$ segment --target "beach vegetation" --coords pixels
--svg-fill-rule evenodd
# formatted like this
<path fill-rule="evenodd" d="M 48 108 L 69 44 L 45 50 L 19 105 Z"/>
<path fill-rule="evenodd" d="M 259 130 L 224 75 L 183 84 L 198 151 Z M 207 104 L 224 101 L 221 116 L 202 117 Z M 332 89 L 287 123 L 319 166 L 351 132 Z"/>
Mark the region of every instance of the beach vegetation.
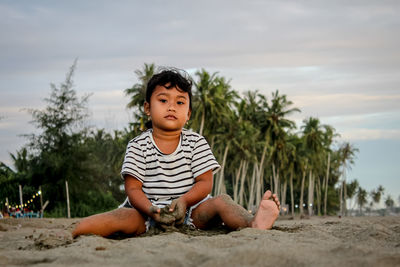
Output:
<path fill-rule="evenodd" d="M 240 93 L 230 85 L 230 81 L 217 72 L 211 73 L 202 68 L 193 75 L 193 110 L 191 119 L 185 127 L 204 135 L 222 167 L 214 178 L 213 194 L 229 193 L 233 200 L 254 212 L 264 192 L 269 189 L 278 194 L 282 204 L 282 213 L 301 216 L 346 214 L 348 201 L 355 197 L 360 213 L 368 202 L 370 196 L 373 203 L 379 203 L 383 192 L 382 186 L 369 194 L 354 181 L 347 184 L 347 172 L 354 163 L 358 149 L 348 142 L 340 143 L 339 134 L 332 125 L 323 124 L 318 117 L 306 117 L 299 126 L 292 117 L 302 111 L 289 98 L 276 89 L 267 96 L 256 90 Z M 123 130 L 97 129 L 87 124 L 89 95 L 78 97 L 72 80 L 76 65 L 76 61 L 67 74 L 66 79 L 60 86 L 51 85 L 50 97 L 45 99 L 46 107 L 42 110 L 34 109 L 30 110 L 37 132 L 27 135 L 28 144 L 11 156 L 14 163 L 13 170 L 3 164 L 0 168 L 1 197 L 8 196 L 14 203 L 18 203 L 18 184 L 22 185 L 24 191 L 42 189 L 44 199 L 49 201 L 47 216 L 66 217 L 66 181 L 68 181 L 72 217 L 86 216 L 115 208 L 124 198 L 123 182 L 119 174 L 127 143 L 146 128 L 147 117 L 143 109 L 147 81 L 157 70 L 156 64 L 144 64 L 143 68 L 135 71 L 138 82 L 124 91 L 129 100 L 127 107 L 132 114 L 133 120 Z"/>

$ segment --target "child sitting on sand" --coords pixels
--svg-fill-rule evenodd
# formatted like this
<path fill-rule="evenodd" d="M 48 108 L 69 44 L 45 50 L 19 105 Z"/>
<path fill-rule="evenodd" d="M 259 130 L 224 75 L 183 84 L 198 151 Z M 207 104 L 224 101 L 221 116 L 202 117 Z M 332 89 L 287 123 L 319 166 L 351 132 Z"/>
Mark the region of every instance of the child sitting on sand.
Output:
<path fill-rule="evenodd" d="M 213 154 L 205 138 L 198 134 L 183 128 L 189 119 L 192 111 L 192 82 L 176 70 L 165 70 L 151 77 L 147 85 L 146 98 L 144 109 L 151 121 L 152 127 L 135 138 L 128 143 L 127 149 L 121 173 L 125 183 L 126 200 L 118 209 L 82 219 L 73 232 L 74 237 L 85 234 L 95 234 L 103 236 L 108 236 L 117 232 L 128 234 L 139 235 L 146 232 L 151 225 L 160 224 L 190 224 L 201 229 L 205 229 L 210 226 L 223 223 L 230 229 L 235 229 L 249 227 L 261 229 L 270 229 L 279 215 L 280 203 L 276 195 L 269 191 L 265 192 L 255 216 L 250 215 L 245 209 L 234 202 L 229 195 L 209 196 L 213 183 L 213 175 L 220 167 Z M 166 211 L 171 216 L 161 216 L 161 208 L 166 206 L 170 209 Z"/>

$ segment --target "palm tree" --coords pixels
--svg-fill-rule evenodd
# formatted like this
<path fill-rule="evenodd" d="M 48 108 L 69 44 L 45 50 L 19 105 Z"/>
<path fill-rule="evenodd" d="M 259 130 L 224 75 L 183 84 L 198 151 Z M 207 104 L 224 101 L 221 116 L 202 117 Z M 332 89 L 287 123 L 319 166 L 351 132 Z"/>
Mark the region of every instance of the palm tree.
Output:
<path fill-rule="evenodd" d="M 388 195 L 386 199 L 385 198 L 385 202 L 386 210 L 388 211 L 392 210 L 392 209 L 394 206 L 394 201 L 391 196 L 392 195 Z"/>
<path fill-rule="evenodd" d="M 194 74 L 198 77 L 198 81 L 194 83 L 196 89 L 193 96 L 194 103 L 194 107 L 192 115 L 192 122 L 191 126 L 195 129 L 202 135 L 205 127 L 209 129 L 212 127 L 206 127 L 206 117 L 208 121 L 212 116 L 218 117 L 216 116 L 221 115 L 215 113 L 217 105 L 222 104 L 223 100 L 224 100 L 222 95 L 218 95 L 218 90 L 217 90 L 219 78 L 216 72 L 210 75 L 206 70 L 202 69 L 201 71 L 198 71 Z"/>
<path fill-rule="evenodd" d="M 370 194 L 372 199 L 371 204 L 371 209 L 373 205 L 374 204 L 379 204 L 382 196 L 384 193 L 384 189 L 382 185 L 379 185 L 377 189 L 376 190 L 372 190 Z"/>
<path fill-rule="evenodd" d="M 354 164 L 355 154 L 355 153 L 359 151 L 359 150 L 349 143 L 345 142 L 339 149 L 341 157 L 342 169 L 342 193 L 340 196 L 340 201 L 341 205 L 340 208 L 340 213 L 346 215 L 347 213 L 347 208 L 346 201 L 347 197 L 346 176 L 346 170 L 351 168 L 351 165 Z"/>
<path fill-rule="evenodd" d="M 147 119 L 147 116 L 144 111 L 144 104 L 146 100 L 146 90 L 147 84 L 150 79 L 155 73 L 156 67 L 154 63 L 149 64 L 145 63 L 142 70 L 135 70 L 135 73 L 140 82 L 135 84 L 130 88 L 124 90 L 126 96 L 130 96 L 131 98 L 127 105 L 127 108 L 131 108 L 138 109 L 134 113 L 136 120 L 139 122 L 141 130 L 144 130 L 144 125 Z"/>
<path fill-rule="evenodd" d="M 215 182 L 214 195 L 218 195 L 222 193 L 226 193 L 225 176 L 225 168 L 229 152 L 232 147 L 232 143 L 236 141 L 237 129 L 235 122 L 237 121 L 237 116 L 232 110 L 227 110 L 229 117 L 220 126 L 215 128 L 215 136 L 217 140 L 216 145 L 221 148 L 223 152 L 222 159 L 221 169 L 217 175 Z"/>
<path fill-rule="evenodd" d="M 293 105 L 293 102 L 288 100 L 287 99 L 286 95 L 280 95 L 277 89 L 272 95 L 271 104 L 268 104 L 265 100 L 264 104 L 264 108 L 267 110 L 266 119 L 268 123 L 266 125 L 267 128 L 263 131 L 265 134 L 266 145 L 268 145 L 268 141 L 272 149 L 271 161 L 272 165 L 272 172 L 274 180 L 274 193 L 279 193 L 279 172 L 282 167 L 282 163 L 285 159 L 284 147 L 286 144 L 286 132 L 291 129 L 295 128 L 295 123 L 286 117 L 290 115 L 295 112 L 300 112 L 299 108 L 292 108 L 289 106 Z"/>
<path fill-rule="evenodd" d="M 357 179 L 354 180 L 346 185 L 347 189 L 346 188 L 347 194 L 347 198 L 351 200 L 354 196 L 356 196 L 358 188 L 359 188 L 359 183 Z M 357 203 L 357 201 L 354 202 Z"/>
<path fill-rule="evenodd" d="M 309 159 L 307 150 L 305 145 L 304 136 L 301 136 L 299 139 L 300 143 L 297 144 L 296 153 L 296 157 L 297 167 L 298 173 L 301 173 L 301 177 L 300 198 L 299 203 L 300 213 L 300 217 L 304 217 L 304 191 L 306 174 L 310 164 L 309 163 Z"/>
<path fill-rule="evenodd" d="M 287 154 L 288 165 L 289 181 L 290 188 L 291 204 L 291 212 L 293 219 L 295 215 L 294 206 L 295 206 L 293 182 L 295 171 L 299 169 L 299 163 L 298 159 L 299 159 L 298 153 L 300 153 L 299 148 L 301 145 L 301 141 L 299 137 L 295 134 L 291 134 L 288 136 L 287 145 L 288 143 L 287 148 L 288 149 Z"/>
<path fill-rule="evenodd" d="M 360 187 L 358 187 L 357 194 L 357 203 L 359 206 L 359 210 L 361 216 L 362 213 L 362 209 L 367 202 L 367 191 Z"/>
<path fill-rule="evenodd" d="M 235 151 L 240 160 L 239 168 L 236 172 L 235 176 L 236 178 L 234 184 L 234 200 L 243 206 L 245 197 L 244 195 L 245 191 L 245 185 L 247 173 L 249 169 L 249 165 L 252 164 L 254 169 L 255 164 L 257 164 L 257 147 L 259 146 L 260 132 L 257 123 L 254 123 L 254 117 L 256 113 L 257 106 L 252 101 L 253 99 L 251 95 L 245 94 L 244 98 L 236 105 L 237 114 L 235 115 L 236 121 L 233 128 L 236 128 L 234 140 L 232 144 Z M 249 208 L 253 204 L 254 196 L 254 192 L 249 192 L 249 198 L 247 202 Z M 251 191 L 251 181 L 247 181 L 250 189 Z M 255 200 L 259 200 L 259 196 L 256 196 Z"/>
<path fill-rule="evenodd" d="M 333 138 L 340 135 L 335 133 L 335 129 L 332 127 L 327 125 L 325 126 L 324 139 L 324 148 L 327 153 L 326 175 L 325 178 L 323 185 L 324 189 L 324 214 L 326 217 L 327 213 L 327 202 L 329 183 L 329 176 L 331 164 L 331 151 L 330 147 L 333 141 Z"/>
<path fill-rule="evenodd" d="M 304 138 L 304 145 L 306 149 L 309 159 L 310 164 L 308 169 L 309 171 L 309 179 L 308 202 L 308 212 L 310 216 L 312 215 L 314 206 L 314 195 L 315 177 L 321 165 L 322 159 L 321 157 L 323 149 L 324 134 L 323 130 L 325 126 L 320 124 L 319 119 L 311 117 L 310 118 L 303 120 L 304 125 L 302 126 Z"/>

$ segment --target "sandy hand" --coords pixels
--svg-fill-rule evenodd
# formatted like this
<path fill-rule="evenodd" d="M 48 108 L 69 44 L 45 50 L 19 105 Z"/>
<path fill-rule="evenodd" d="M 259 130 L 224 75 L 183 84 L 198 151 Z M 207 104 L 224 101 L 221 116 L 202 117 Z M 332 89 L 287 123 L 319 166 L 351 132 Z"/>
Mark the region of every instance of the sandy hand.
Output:
<path fill-rule="evenodd" d="M 180 198 L 173 200 L 169 207 L 169 210 L 175 218 L 175 223 L 176 225 L 180 225 L 183 224 L 185 219 L 187 206 L 186 202 L 184 201 Z"/>
<path fill-rule="evenodd" d="M 151 216 L 157 223 L 165 225 L 170 225 L 174 224 L 175 220 L 175 218 L 172 213 L 169 212 L 169 208 L 167 207 L 161 209 L 156 206 L 151 206 L 150 209 L 151 214 L 152 212 L 152 216 Z"/>

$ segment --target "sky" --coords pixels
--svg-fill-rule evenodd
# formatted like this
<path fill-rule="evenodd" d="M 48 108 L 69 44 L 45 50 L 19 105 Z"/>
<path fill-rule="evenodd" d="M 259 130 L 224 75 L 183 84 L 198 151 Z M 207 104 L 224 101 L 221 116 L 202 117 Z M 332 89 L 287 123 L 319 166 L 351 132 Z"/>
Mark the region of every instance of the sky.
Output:
<path fill-rule="evenodd" d="M 347 173 L 347 180 L 357 179 L 362 187 L 369 191 L 381 185 L 385 188 L 384 199 L 389 193 L 398 204 L 400 196 L 400 33 L 400 1 L 312 1 L 209 1 L 91 1 L 13 1 L 1 0 L 0 8 L 0 161 L 12 166 L 9 154 L 21 149 L 28 141 L 20 135 L 36 132 L 27 109 L 42 109 L 45 105 L 44 99 L 49 95 L 51 83 L 60 85 L 76 57 L 78 61 L 74 79 L 75 89 L 80 97 L 89 93 L 90 126 L 111 130 L 124 128 L 132 118 L 131 112 L 125 108 L 129 100 L 122 91 L 138 82 L 134 71 L 143 67 L 144 63 L 154 63 L 159 66 L 172 66 L 186 70 L 192 74 L 203 68 L 210 72 L 217 72 L 229 80 L 232 88 L 242 93 L 249 90 L 257 90 L 268 97 L 277 89 L 288 97 L 301 112 L 291 117 L 300 126 L 304 118 L 318 117 L 322 123 L 332 125 L 341 135 L 337 143 L 349 142 L 359 149 L 354 165 Z"/>

